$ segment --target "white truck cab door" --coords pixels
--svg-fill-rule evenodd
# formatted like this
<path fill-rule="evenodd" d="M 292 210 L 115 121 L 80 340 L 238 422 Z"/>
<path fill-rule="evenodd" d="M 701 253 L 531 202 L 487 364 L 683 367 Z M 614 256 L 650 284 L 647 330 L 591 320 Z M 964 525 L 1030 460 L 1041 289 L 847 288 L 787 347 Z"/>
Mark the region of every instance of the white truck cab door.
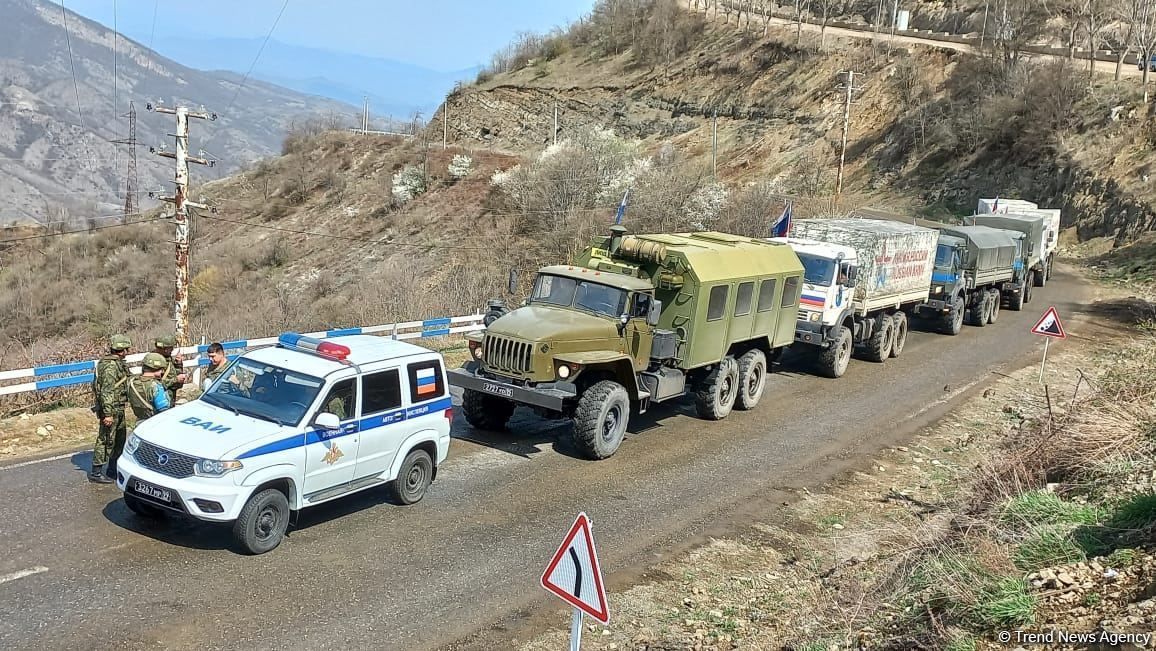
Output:
<path fill-rule="evenodd" d="M 303 493 L 306 498 L 312 494 L 349 483 L 353 480 L 360 441 L 358 414 L 358 379 L 354 377 L 335 382 L 313 413 L 306 430 L 306 464 Z M 319 413 L 333 413 L 338 416 L 340 427 L 334 431 L 317 427 L 314 422 Z"/>

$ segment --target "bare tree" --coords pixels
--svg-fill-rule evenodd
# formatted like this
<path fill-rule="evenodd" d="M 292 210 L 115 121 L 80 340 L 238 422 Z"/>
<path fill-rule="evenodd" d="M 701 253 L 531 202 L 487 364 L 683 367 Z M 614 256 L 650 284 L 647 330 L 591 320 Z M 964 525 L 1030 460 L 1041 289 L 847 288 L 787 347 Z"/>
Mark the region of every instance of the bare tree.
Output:
<path fill-rule="evenodd" d="M 1152 54 L 1156 47 L 1156 0 L 1141 0 L 1140 10 L 1135 21 L 1134 37 L 1139 53 L 1140 60 L 1143 64 L 1142 84 L 1144 89 L 1144 102 L 1148 103 L 1149 99 L 1148 79 Z"/>
<path fill-rule="evenodd" d="M 1087 40 L 1089 52 L 1089 63 L 1088 68 L 1089 80 L 1093 77 L 1095 72 L 1096 52 L 1101 42 L 1101 36 L 1111 17 L 1116 0 L 1087 0 L 1084 9 L 1083 19 L 1084 23 L 1084 29 Z"/>
<path fill-rule="evenodd" d="M 1114 78 L 1117 82 L 1121 79 L 1123 63 L 1134 42 L 1136 26 L 1146 0 L 1116 0 L 1112 5 L 1112 13 L 1115 19 L 1123 23 L 1126 30 L 1117 47 L 1118 51 Z"/>
<path fill-rule="evenodd" d="M 1005 65 L 1009 67 L 1018 66 L 1023 49 L 1030 42 L 1044 33 L 1049 15 L 1047 9 L 1036 0 L 995 0 L 995 19 L 996 32 L 993 42 L 998 52 L 1002 55 Z"/>

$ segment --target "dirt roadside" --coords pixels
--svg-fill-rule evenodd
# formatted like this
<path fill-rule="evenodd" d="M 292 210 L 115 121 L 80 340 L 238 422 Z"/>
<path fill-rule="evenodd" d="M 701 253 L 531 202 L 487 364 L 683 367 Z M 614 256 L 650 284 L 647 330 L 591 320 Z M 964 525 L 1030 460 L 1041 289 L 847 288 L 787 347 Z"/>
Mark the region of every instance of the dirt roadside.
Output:
<path fill-rule="evenodd" d="M 927 648 L 1008 649 L 1018 644 L 1002 642 L 997 628 L 958 627 L 935 617 L 944 600 L 946 572 L 914 594 L 911 585 L 927 567 L 909 558 L 974 518 L 962 508 L 982 468 L 1007 450 L 1008 440 L 1041 418 L 1059 415 L 1092 392 L 1098 377 L 1140 346 L 1129 313 L 1117 313 L 1115 306 L 1137 300 L 1134 287 L 1100 285 L 1095 289 L 1096 315 L 1067 322 L 1071 337 L 1049 351 L 1045 389 L 1038 382 L 1038 363 L 1006 375 L 904 445 L 889 449 L 858 469 L 818 490 L 803 489 L 749 524 L 738 536 L 719 538 L 653 566 L 625 591 L 609 594 L 611 625 L 605 628 L 587 617 L 583 649 L 788 649 L 917 648 L 918 634 L 906 632 L 926 608 L 939 643 Z M 1012 612 L 1003 628 L 1026 643 L 1024 632 L 1050 630 L 1138 633 L 1156 629 L 1156 552 L 1142 547 L 1099 557 L 1075 552 L 1054 567 L 1041 567 L 1031 572 L 998 568 L 1013 575 L 1001 580 L 1017 589 L 996 607 Z M 570 611 L 559 608 L 551 631 L 511 631 L 511 648 L 533 651 L 563 648 L 569 637 Z M 1151 495 L 1156 467 L 1148 460 L 1128 460 L 1126 472 L 1118 478 L 1130 495 Z M 1016 554 L 1029 546 L 1018 539 L 1005 545 Z M 1151 638 L 1147 643 L 1115 648 L 1153 648 Z M 1015 620 L 1021 606 L 1032 618 Z M 973 557 L 959 553 L 960 564 L 970 564 Z M 975 555 L 983 562 L 1000 555 Z"/>
<path fill-rule="evenodd" d="M 85 407 L 59 409 L 38 413 L 27 413 L 0 420 L 0 467 L 28 460 L 91 449 L 97 432 L 97 422 L 90 410 Z M 467 359 L 468 353 L 463 340 L 428 345 L 442 353 L 449 368 L 461 365 Z M 178 401 L 195 398 L 197 391 L 190 386 L 178 394 Z M 78 391 L 78 401 L 88 400 L 85 388 Z M 131 429 L 136 423 L 129 410 L 127 427 Z"/>

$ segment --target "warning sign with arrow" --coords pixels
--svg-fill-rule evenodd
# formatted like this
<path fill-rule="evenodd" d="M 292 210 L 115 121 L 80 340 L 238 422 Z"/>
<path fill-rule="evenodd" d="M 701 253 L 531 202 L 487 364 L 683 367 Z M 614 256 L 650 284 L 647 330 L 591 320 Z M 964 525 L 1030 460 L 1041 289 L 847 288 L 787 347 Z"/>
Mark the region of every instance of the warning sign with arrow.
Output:
<path fill-rule="evenodd" d="M 1058 339 L 1066 339 L 1066 334 L 1061 323 L 1055 307 L 1053 306 L 1048 309 L 1036 325 L 1032 328 L 1031 332 L 1035 334 Z"/>
<path fill-rule="evenodd" d="M 585 513 L 580 513 L 541 577 L 541 586 L 555 594 L 574 607 L 606 625 L 609 621 L 607 599 L 588 518 Z"/>

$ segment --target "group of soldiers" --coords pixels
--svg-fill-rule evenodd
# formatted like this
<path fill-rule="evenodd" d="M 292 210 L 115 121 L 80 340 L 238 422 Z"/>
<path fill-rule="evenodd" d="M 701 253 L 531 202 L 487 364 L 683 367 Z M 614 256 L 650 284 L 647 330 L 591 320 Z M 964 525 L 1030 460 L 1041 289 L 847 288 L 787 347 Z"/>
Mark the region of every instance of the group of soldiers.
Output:
<path fill-rule="evenodd" d="M 92 463 L 88 479 L 95 483 L 110 483 L 114 481 L 117 460 L 123 450 L 127 436 L 125 409 L 127 404 L 139 422 L 176 405 L 176 393 L 190 380 L 183 368 L 183 358 L 172 354 L 177 342 L 175 336 L 167 335 L 154 339 L 154 350 L 143 357 L 141 375 L 133 375 L 124 361 L 132 346 L 131 340 L 121 333 L 110 337 L 109 353 L 98 361 L 93 385 L 94 403 L 93 410 L 99 422 L 98 432 L 93 451 Z M 223 372 L 226 365 L 226 357 L 220 343 L 212 343 L 208 349 L 210 364 L 205 373 L 205 379 L 210 382 Z"/>

